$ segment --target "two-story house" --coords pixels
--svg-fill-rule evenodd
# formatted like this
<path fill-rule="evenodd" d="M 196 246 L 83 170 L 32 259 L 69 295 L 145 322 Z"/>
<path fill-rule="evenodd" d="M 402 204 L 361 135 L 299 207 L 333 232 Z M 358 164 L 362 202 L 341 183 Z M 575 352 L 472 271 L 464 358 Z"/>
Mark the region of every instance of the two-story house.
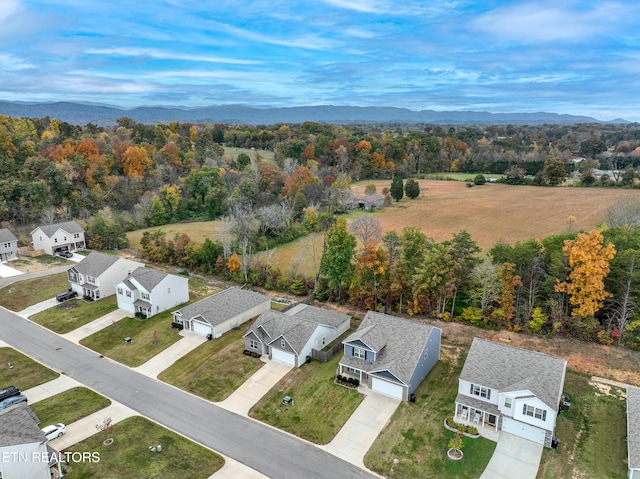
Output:
<path fill-rule="evenodd" d="M 17 239 L 13 233 L 9 230 L 5 228 L 0 228 L 0 262 L 4 262 L 18 258 L 18 243 Z"/>
<path fill-rule="evenodd" d="M 141 313 L 148 317 L 157 314 L 175 306 L 189 302 L 189 291 L 188 278 L 167 273 L 149 268 L 139 267 L 123 280 L 116 285 L 116 289 L 118 308 L 134 314 Z"/>
<path fill-rule="evenodd" d="M 553 436 L 564 384 L 567 362 L 563 359 L 486 340 L 474 338 L 459 379 L 459 385 L 455 408 L 455 417 L 482 428 L 486 427 L 507 432 L 546 446 L 550 448 Z"/>
<path fill-rule="evenodd" d="M 39 226 L 31 232 L 32 242 L 34 250 L 44 250 L 45 254 L 54 255 L 60 252 L 66 251 L 73 252 L 73 251 L 86 248 L 84 229 L 80 225 L 74 221 L 63 222 L 63 223 Z"/>
<path fill-rule="evenodd" d="M 440 358 L 441 329 L 390 315 L 368 311 L 357 330 L 344 340 L 344 355 L 339 364 L 340 374 L 357 378 L 361 385 L 368 387 L 372 390 L 398 399 L 409 400 L 416 389 Z"/>
<path fill-rule="evenodd" d="M 76 291 L 79 295 L 88 297 L 95 300 L 115 294 L 117 284 L 131 274 L 136 268 L 145 266 L 142 263 L 128 259 L 93 251 L 81 261 L 67 271 L 68 278 L 71 290 Z"/>

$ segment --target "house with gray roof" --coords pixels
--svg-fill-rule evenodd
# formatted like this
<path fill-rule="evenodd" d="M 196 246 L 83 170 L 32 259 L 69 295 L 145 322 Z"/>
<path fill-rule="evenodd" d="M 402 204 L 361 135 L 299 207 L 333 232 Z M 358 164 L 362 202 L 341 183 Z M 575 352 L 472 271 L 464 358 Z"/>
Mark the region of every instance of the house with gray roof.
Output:
<path fill-rule="evenodd" d="M 0 410 L 0 478 L 5 479 L 51 479 L 56 472 L 58 477 L 62 477 L 61 465 L 58 460 L 59 454 L 47 444 L 47 440 L 39 425 L 40 421 L 26 403 L 22 403 Z"/>
<path fill-rule="evenodd" d="M 146 267 L 138 267 L 124 279 L 116 284 L 116 289 L 118 308 L 133 314 L 139 313 L 149 317 L 189 301 L 189 286 L 187 277 L 174 275 Z"/>
<path fill-rule="evenodd" d="M 9 230 L 5 228 L 0 228 L 0 262 L 4 262 L 15 259 L 18 259 L 18 241 L 14 234 Z"/>
<path fill-rule="evenodd" d="M 441 329 L 421 323 L 378 312 L 368 311 L 357 330 L 343 341 L 344 347 L 344 355 L 339 364 L 340 375 L 357 378 L 360 384 L 384 395 L 403 400 L 409 400 L 416 389 L 440 358 Z"/>
<path fill-rule="evenodd" d="M 116 284 L 124 280 L 137 268 L 144 266 L 142 263 L 117 256 L 94 251 L 68 270 L 67 273 L 71 290 L 76 291 L 80 295 L 96 300 L 115 294 L 116 290 Z"/>
<path fill-rule="evenodd" d="M 237 328 L 243 323 L 257 316 L 266 310 L 270 309 L 271 301 L 268 296 L 250 290 L 237 287 L 231 287 L 173 312 L 173 323 L 181 324 L 184 331 L 189 331 L 202 335 L 210 335 L 215 339 L 233 328 Z"/>
<path fill-rule="evenodd" d="M 567 362 L 563 359 L 478 338 L 474 338 L 459 379 L 459 388 L 455 406 L 455 417 L 481 428 L 491 428 L 496 431 L 504 431 L 527 439 L 547 447 L 551 446 L 564 384 Z"/>
<path fill-rule="evenodd" d="M 349 329 L 351 319 L 349 315 L 343 314 L 304 304 L 299 304 L 283 313 L 271 310 L 263 312 L 253 324 L 248 329 L 243 338 L 245 342 L 245 350 L 263 355 L 267 354 L 273 359 L 295 367 L 299 367 L 311 358 L 313 349 L 320 350 Z"/>
<path fill-rule="evenodd" d="M 632 386 L 627 386 L 627 438 L 628 460 L 628 479 L 640 479 L 640 388 Z"/>
<path fill-rule="evenodd" d="M 53 255 L 65 251 L 73 252 L 77 250 L 86 248 L 85 237 L 85 231 L 75 220 L 61 223 L 41 226 L 34 229 L 31 233 L 33 250 L 44 250 L 46 254 Z"/>

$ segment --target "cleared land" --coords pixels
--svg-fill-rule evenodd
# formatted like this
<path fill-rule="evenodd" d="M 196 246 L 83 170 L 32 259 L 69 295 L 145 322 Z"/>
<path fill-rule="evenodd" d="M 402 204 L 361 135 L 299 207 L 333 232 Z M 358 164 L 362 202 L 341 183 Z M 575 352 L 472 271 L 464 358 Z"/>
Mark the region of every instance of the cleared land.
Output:
<path fill-rule="evenodd" d="M 22 390 L 26 390 L 57 378 L 59 374 L 35 361 L 14 349 L 3 346 L 0 350 L 0 384 L 4 387 L 10 385 L 14 385 Z"/>
<path fill-rule="evenodd" d="M 60 334 L 64 334 L 84 325 L 117 309 L 117 300 L 115 294 L 96 302 L 79 299 L 75 299 L 64 302 L 54 307 L 33 315 L 28 318 L 39 324 Z"/>
<path fill-rule="evenodd" d="M 36 403 L 30 406 L 41 422 L 41 428 L 47 425 L 61 422 L 67 425 L 102 409 L 110 405 L 111 401 L 105 397 L 98 394 L 89 389 L 82 387 L 76 387 Z"/>
<path fill-rule="evenodd" d="M 67 273 L 65 272 L 43 277 L 26 280 L 6 286 L 0 290 L 0 305 L 12 311 L 20 311 L 39 302 L 49 299 L 68 289 L 69 285 Z"/>

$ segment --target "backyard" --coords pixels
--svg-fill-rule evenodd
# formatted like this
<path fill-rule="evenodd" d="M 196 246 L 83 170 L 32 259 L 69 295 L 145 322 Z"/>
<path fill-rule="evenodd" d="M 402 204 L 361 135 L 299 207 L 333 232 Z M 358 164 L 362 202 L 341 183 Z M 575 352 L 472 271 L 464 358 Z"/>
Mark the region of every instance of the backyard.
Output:
<path fill-rule="evenodd" d="M 35 314 L 29 317 L 29 319 L 57 333 L 62 334 L 69 332 L 107 314 L 117 309 L 117 303 L 116 296 L 113 295 L 97 301 L 89 301 L 79 298 L 67 301 L 41 312 Z"/>
<path fill-rule="evenodd" d="M 10 385 L 15 385 L 21 390 L 26 390 L 57 378 L 59 374 L 35 361 L 14 349 L 6 347 L 0 347 L 0 388 Z"/>

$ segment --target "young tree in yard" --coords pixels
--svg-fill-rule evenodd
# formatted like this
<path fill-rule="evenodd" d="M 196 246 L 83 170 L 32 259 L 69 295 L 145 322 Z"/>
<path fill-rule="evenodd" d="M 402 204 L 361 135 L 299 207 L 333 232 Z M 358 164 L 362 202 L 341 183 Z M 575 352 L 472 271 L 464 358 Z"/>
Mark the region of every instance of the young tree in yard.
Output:
<path fill-rule="evenodd" d="M 404 191 L 407 197 L 411 199 L 414 199 L 420 196 L 420 188 L 419 184 L 415 179 L 409 178 L 406 182 L 404 187 Z"/>
<path fill-rule="evenodd" d="M 404 194 L 404 190 L 403 181 L 401 177 L 397 175 L 394 175 L 391 185 L 390 190 L 391 197 L 397 202 L 403 198 Z"/>
<path fill-rule="evenodd" d="M 565 240 L 563 250 L 568 261 L 570 270 L 568 281 L 558 282 L 555 286 L 555 291 L 566 293 L 569 298 L 569 303 L 573 306 L 572 315 L 582 318 L 590 317 L 600 310 L 606 298 L 612 295 L 605 290 L 604 280 L 610 271 L 610 260 L 614 258 L 616 251 L 612 243 L 603 246 L 604 239 L 600 231 L 594 230 L 588 233 L 582 233 L 574 240 Z"/>
<path fill-rule="evenodd" d="M 353 267 L 352 260 L 355 252 L 356 244 L 356 239 L 347 230 L 346 220 L 342 217 L 339 217 L 333 226 L 328 230 L 326 238 L 326 249 L 321 260 L 320 275 L 326 277 L 328 285 L 332 290 L 337 291 L 339 300 L 340 300 L 343 287 L 349 283 L 353 274 Z"/>

